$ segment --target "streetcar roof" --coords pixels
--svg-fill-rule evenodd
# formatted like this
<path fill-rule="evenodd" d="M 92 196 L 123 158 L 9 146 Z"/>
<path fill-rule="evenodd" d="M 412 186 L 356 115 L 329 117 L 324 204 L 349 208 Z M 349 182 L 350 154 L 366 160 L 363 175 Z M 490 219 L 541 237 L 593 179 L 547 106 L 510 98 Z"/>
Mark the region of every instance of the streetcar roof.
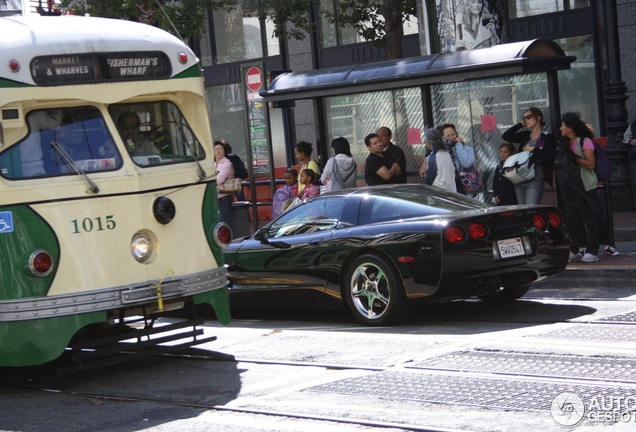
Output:
<path fill-rule="evenodd" d="M 172 67 L 172 77 L 199 63 L 198 58 L 186 44 L 168 32 L 152 26 L 124 20 L 69 15 L 65 16 L 33 16 L 13 16 L 0 18 L 0 65 L 0 78 L 32 85 L 36 84 L 31 75 L 30 65 L 33 58 L 40 56 L 66 55 L 96 53 L 137 52 L 164 52 L 170 60 Z M 13 60 L 18 61 L 21 68 L 17 71 L 11 71 L 7 64 Z M 183 63 L 178 61 L 180 52 L 187 54 L 187 61 Z"/>

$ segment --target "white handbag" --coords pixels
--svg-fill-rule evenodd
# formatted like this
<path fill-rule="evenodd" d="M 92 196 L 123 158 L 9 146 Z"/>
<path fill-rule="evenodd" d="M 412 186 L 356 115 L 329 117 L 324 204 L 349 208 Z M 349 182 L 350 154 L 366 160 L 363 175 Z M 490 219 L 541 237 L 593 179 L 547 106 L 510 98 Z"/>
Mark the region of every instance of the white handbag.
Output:
<path fill-rule="evenodd" d="M 522 151 L 507 158 L 501 170 L 501 175 L 509 179 L 512 183 L 517 184 L 533 179 L 535 175 L 535 169 L 531 159 L 531 152 L 527 151 Z"/>

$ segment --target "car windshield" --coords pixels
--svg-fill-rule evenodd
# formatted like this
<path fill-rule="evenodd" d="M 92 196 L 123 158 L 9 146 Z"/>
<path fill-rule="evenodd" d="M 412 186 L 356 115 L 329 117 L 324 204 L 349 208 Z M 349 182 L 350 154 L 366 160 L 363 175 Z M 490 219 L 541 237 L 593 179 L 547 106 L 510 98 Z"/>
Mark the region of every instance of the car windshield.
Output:
<path fill-rule="evenodd" d="M 331 229 L 333 229 L 337 226 L 340 214 L 344 203 L 344 199 L 335 198 L 333 199 L 324 199 L 316 200 L 303 204 L 288 211 L 275 221 L 268 228 L 270 237 L 275 238 L 293 235 L 304 234 Z"/>
<path fill-rule="evenodd" d="M 487 204 L 466 197 L 462 195 L 452 193 L 436 188 L 426 188 L 420 186 L 380 189 L 368 195 L 362 202 L 359 215 L 359 225 L 391 220 L 444 214 L 459 211 L 471 210 L 477 208 L 488 208 Z"/>

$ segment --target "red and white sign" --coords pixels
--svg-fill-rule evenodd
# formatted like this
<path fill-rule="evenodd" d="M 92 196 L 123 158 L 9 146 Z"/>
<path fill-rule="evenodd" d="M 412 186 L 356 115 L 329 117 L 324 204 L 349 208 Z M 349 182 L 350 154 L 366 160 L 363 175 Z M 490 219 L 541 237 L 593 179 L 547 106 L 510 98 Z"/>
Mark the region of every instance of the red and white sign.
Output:
<path fill-rule="evenodd" d="M 258 67 L 252 67 L 247 70 L 246 76 L 246 83 L 249 90 L 253 92 L 257 92 L 261 89 L 263 82 L 263 75 L 261 71 Z"/>

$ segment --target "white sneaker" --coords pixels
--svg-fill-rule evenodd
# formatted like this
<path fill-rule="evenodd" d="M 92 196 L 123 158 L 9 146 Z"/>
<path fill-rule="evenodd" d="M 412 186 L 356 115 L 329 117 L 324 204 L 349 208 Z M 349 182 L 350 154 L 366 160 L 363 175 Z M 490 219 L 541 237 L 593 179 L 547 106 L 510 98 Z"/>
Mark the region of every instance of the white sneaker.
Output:
<path fill-rule="evenodd" d="M 570 251 L 568 262 L 572 263 L 581 261 L 582 257 L 581 254 L 577 253 L 576 254 L 571 252 Z"/>
<path fill-rule="evenodd" d="M 602 248 L 603 251 L 605 255 L 610 256 L 618 256 L 621 254 L 613 247 L 608 245 L 608 246 Z"/>
<path fill-rule="evenodd" d="M 599 257 L 590 253 L 586 252 L 580 260 L 581 262 L 588 263 L 599 261 Z"/>

